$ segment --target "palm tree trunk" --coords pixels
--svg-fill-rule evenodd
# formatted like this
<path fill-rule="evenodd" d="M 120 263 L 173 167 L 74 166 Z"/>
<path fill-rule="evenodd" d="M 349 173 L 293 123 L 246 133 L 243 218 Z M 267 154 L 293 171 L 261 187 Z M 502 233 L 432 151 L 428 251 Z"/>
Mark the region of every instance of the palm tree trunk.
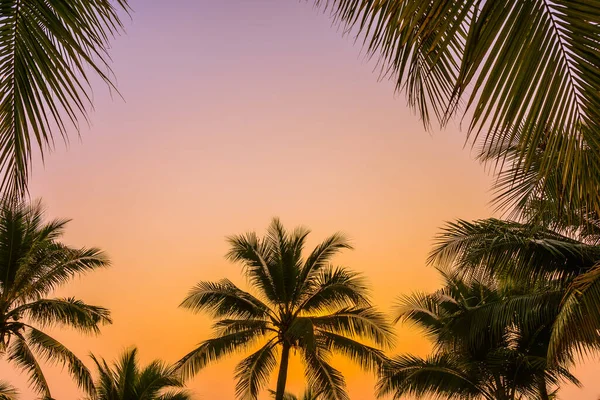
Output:
<path fill-rule="evenodd" d="M 277 383 L 275 400 L 283 400 L 286 384 L 289 359 L 290 345 L 284 342 L 283 345 L 280 365 Z"/>
<path fill-rule="evenodd" d="M 543 400 L 548 400 L 550 399 L 549 395 L 547 391 L 546 382 L 542 379 L 539 384 L 539 391 L 540 399 Z"/>

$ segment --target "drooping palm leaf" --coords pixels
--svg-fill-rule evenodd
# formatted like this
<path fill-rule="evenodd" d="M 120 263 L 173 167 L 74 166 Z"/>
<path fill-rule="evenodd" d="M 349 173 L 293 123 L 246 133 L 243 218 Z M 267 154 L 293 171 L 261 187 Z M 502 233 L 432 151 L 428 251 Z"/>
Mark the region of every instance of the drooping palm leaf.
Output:
<path fill-rule="evenodd" d="M 1 173 L 0 190 L 12 197 L 26 192 L 32 153 L 35 146 L 43 154 L 53 147 L 58 134 L 67 141 L 69 125 L 79 130 L 79 120 L 87 120 L 87 112 L 91 105 L 89 82 L 92 75 L 98 76 L 112 87 L 111 72 L 108 66 L 109 39 L 122 29 L 120 13 L 128 10 L 128 0 L 99 0 L 95 1 L 77 0 L 66 2 L 59 0 L 39 1 L 17 0 L 3 0 L 0 4 L 0 72 L 0 169 Z"/>
<path fill-rule="evenodd" d="M 522 171 L 528 171 L 534 158 L 538 163 L 541 176 L 553 175 L 556 166 L 561 166 L 562 180 L 569 183 L 563 200 L 586 204 L 588 209 L 600 210 L 600 201 L 597 195 L 600 178 L 600 72 L 597 67 L 600 63 L 600 1 L 564 0 L 556 1 L 532 0 L 523 2 L 472 0 L 451 2 L 443 0 L 312 0 L 316 4 L 326 9 L 341 26 L 363 38 L 367 56 L 378 58 L 382 73 L 397 82 L 398 89 L 405 90 L 411 106 L 418 110 L 424 122 L 428 125 L 432 109 L 442 126 L 458 111 L 469 118 L 468 131 L 474 141 L 490 151 L 517 140 L 518 157 L 514 161 Z M 585 149 L 590 149 L 589 157 L 581 157 Z M 540 148 L 546 149 L 541 155 L 535 153 Z"/>

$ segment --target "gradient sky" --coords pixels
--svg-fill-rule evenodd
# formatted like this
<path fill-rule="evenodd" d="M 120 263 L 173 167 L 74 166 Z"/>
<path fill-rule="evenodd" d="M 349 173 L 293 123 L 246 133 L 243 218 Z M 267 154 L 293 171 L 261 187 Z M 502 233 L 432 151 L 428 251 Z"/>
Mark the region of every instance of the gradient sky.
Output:
<path fill-rule="evenodd" d="M 454 125 L 442 132 L 426 133 L 402 95 L 395 95 L 391 82 L 378 82 L 372 63 L 364 62 L 358 46 L 331 26 L 330 20 L 302 0 L 134 0 L 132 19 L 126 19 L 127 34 L 116 40 L 111 54 L 122 98 L 111 96 L 102 85 L 94 85 L 95 110 L 90 127 L 82 127 L 82 140 L 73 139 L 67 149 L 60 145 L 43 166 L 36 161 L 31 188 L 32 198 L 43 197 L 49 216 L 73 218 L 64 241 L 74 246 L 99 246 L 111 256 L 113 268 L 88 275 L 65 287 L 59 294 L 74 296 L 112 309 L 114 323 L 95 338 L 57 330 L 52 332 L 85 360 L 90 351 L 111 360 L 128 346 L 137 345 L 144 363 L 157 357 L 173 362 L 210 335 L 210 319 L 176 308 L 186 293 L 197 281 L 229 278 L 246 288 L 239 266 L 225 261 L 225 236 L 252 230 L 262 233 L 273 216 L 279 216 L 289 229 L 301 223 L 313 229 L 310 246 L 339 229 L 352 237 L 356 250 L 342 254 L 335 262 L 365 273 L 372 286 L 376 303 L 387 312 L 398 295 L 416 290 L 434 290 L 440 283 L 434 270 L 424 265 L 433 237 L 444 221 L 489 217 L 490 178 L 464 145 L 464 134 Z M 240 355 L 205 369 L 189 384 L 198 399 L 233 400 L 233 368 Z M 336 364 L 346 375 L 352 400 L 373 400 L 373 378 L 341 359 Z M 561 398 L 596 399 L 600 391 L 597 366 L 590 362 L 576 371 L 587 388 L 564 388 Z M 416 330 L 399 326 L 397 352 L 427 353 L 428 345 Z M 67 375 L 55 368 L 47 369 L 54 396 L 60 400 L 80 397 Z M 32 398 L 23 376 L 16 376 L 12 369 L 0 363 L 0 374 L 25 390 L 25 399 Z M 289 379 L 289 390 L 299 393 L 305 384 L 298 362 L 293 363 Z"/>

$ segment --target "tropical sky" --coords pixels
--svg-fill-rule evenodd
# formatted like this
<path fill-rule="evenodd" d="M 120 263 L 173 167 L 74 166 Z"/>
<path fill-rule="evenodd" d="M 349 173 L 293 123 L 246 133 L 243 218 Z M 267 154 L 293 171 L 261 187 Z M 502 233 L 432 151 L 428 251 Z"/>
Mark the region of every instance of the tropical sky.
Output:
<path fill-rule="evenodd" d="M 72 217 L 65 240 L 70 245 L 101 247 L 111 256 L 112 268 L 89 275 L 65 287 L 58 295 L 74 296 L 111 309 L 115 324 L 104 328 L 100 337 L 86 337 L 59 329 L 54 334 L 85 360 L 89 351 L 111 360 L 128 346 L 138 345 L 143 363 L 156 358 L 175 361 L 211 334 L 209 318 L 178 309 L 178 305 L 196 281 L 228 278 L 246 288 L 239 266 L 225 261 L 225 236 L 252 230 L 262 233 L 272 217 L 279 216 L 288 228 L 301 224 L 312 228 L 310 246 L 337 230 L 349 234 L 356 248 L 335 259 L 337 263 L 364 273 L 370 281 L 375 301 L 384 311 L 390 311 L 397 295 L 417 290 L 431 291 L 440 285 L 435 271 L 425 264 L 435 234 L 444 222 L 460 218 L 469 220 L 493 215 L 490 174 L 476 161 L 457 120 L 443 131 L 426 132 L 418 118 L 408 108 L 403 94 L 394 94 L 394 83 L 378 79 L 375 60 L 366 61 L 354 39 L 333 27 L 330 19 L 302 0 L 132 0 L 133 14 L 126 21 L 126 34 L 115 40 L 111 55 L 120 93 L 110 93 L 101 83 L 93 82 L 95 108 L 89 126 L 81 126 L 81 140 L 74 139 L 66 146 L 59 142 L 53 155 L 35 162 L 30 198 L 43 198 L 49 217 Z M 238 357 L 210 366 L 189 383 L 198 399 L 234 399 L 233 369 Z M 600 393 L 597 364 L 591 360 L 574 371 L 586 388 L 564 387 L 561 398 L 596 399 Z M 344 373 L 353 399 L 372 400 L 374 379 L 340 358 L 335 363 Z M 429 345 L 417 330 L 399 325 L 396 351 L 425 355 Z M 76 399 L 80 394 L 60 368 L 51 368 L 48 376 L 56 399 Z M 300 364 L 295 361 L 290 372 L 289 390 L 300 393 L 304 385 Z M 0 363 L 0 375 L 25 390 L 27 380 Z"/>

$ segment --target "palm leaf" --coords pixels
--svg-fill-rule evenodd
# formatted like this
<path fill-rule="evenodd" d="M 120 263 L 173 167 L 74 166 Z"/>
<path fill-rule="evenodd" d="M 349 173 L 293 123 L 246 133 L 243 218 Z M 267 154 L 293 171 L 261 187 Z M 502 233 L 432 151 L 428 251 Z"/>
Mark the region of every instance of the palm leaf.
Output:
<path fill-rule="evenodd" d="M 3 2 L 0 8 L 0 18 L 3 28 L 0 34 L 0 68 L 3 72 L 0 82 L 0 167 L 2 174 L 0 189 L 11 197 L 22 194 L 26 191 L 33 145 L 43 154 L 54 146 L 55 137 L 52 132 L 57 132 L 66 140 L 69 123 L 77 129 L 80 118 L 87 120 L 87 111 L 91 102 L 89 83 L 92 74 L 98 76 L 112 87 L 107 53 L 110 37 L 122 29 L 119 11 L 128 9 L 127 0 L 100 0 L 96 1 L 74 0 L 67 3 L 58 0 L 36 1 L 13 0 Z"/>

